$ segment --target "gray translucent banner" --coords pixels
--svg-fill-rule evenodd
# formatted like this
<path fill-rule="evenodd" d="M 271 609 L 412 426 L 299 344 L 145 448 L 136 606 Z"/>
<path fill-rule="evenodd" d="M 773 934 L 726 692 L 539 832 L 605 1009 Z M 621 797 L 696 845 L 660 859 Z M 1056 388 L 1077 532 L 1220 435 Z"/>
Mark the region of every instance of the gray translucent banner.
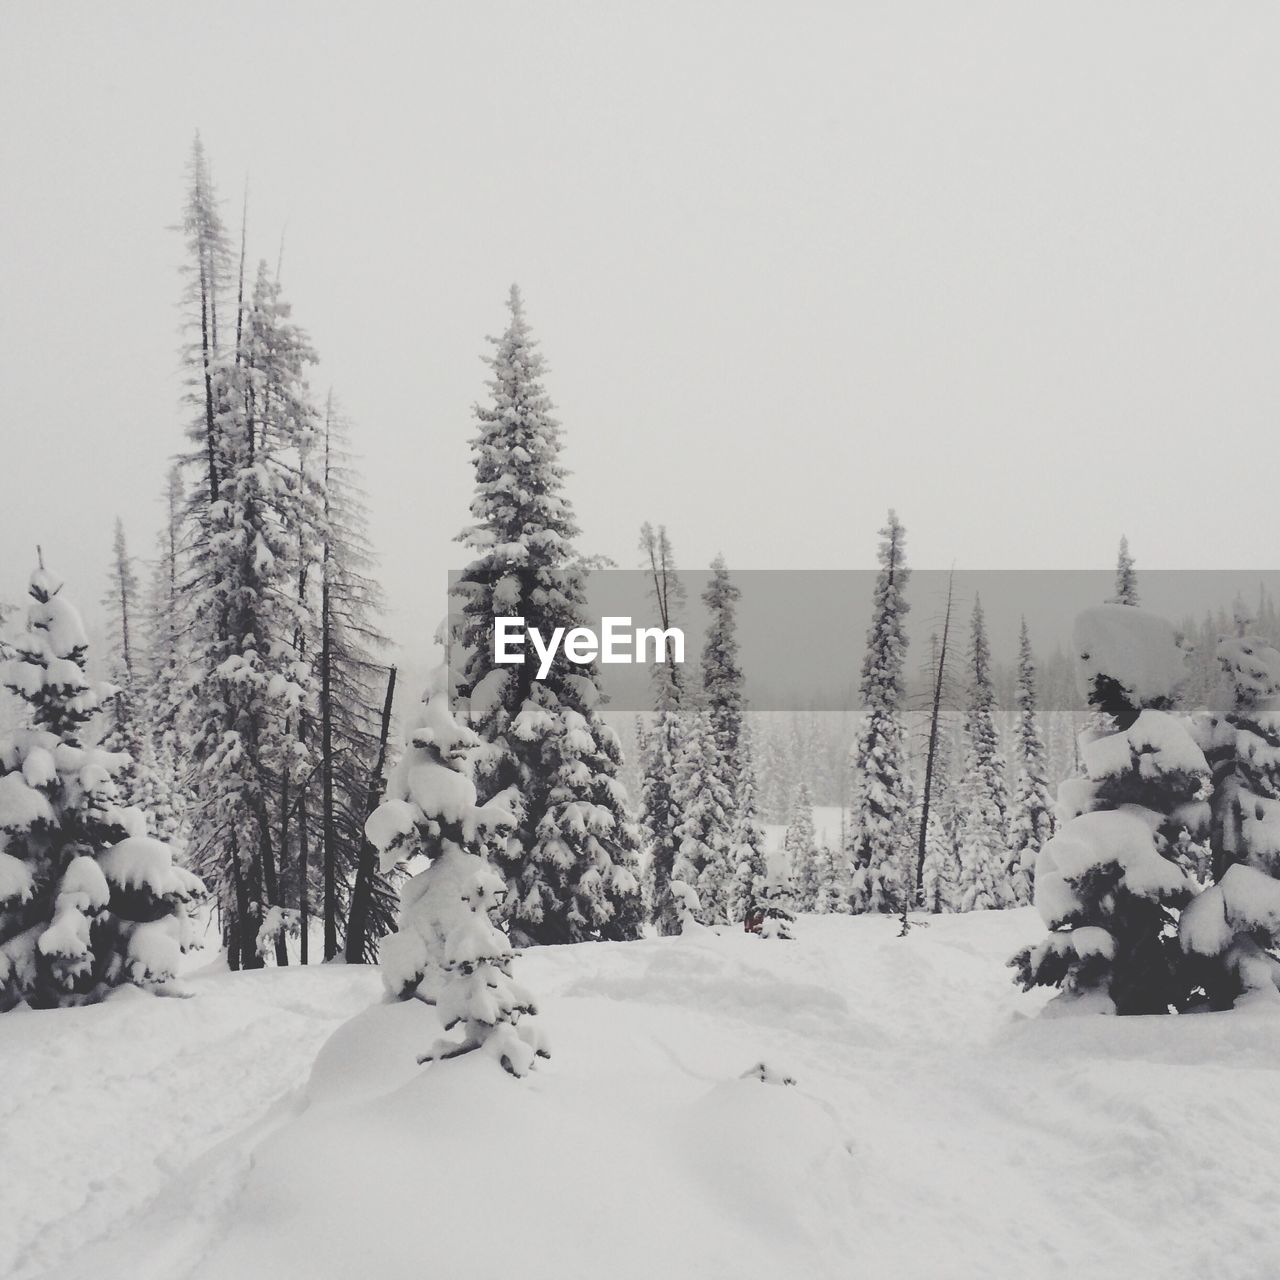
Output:
<path fill-rule="evenodd" d="M 1073 679 L 1072 624 L 1079 610 L 1108 601 L 1116 592 L 1112 571 L 1004 571 L 912 569 L 906 586 L 908 647 L 905 664 L 908 703 L 917 702 L 931 685 L 937 644 L 941 641 L 949 582 L 953 599 L 946 678 L 954 689 L 967 681 L 973 604 L 980 596 L 993 661 L 997 692 L 1006 706 L 1011 698 L 1021 619 L 1027 621 L 1036 662 L 1042 709 L 1075 709 L 1083 705 Z M 755 711 L 846 711 L 860 708 L 859 683 L 877 576 L 874 570 L 732 570 L 730 579 L 739 590 L 736 633 L 747 701 Z M 1280 570 L 1146 570 L 1137 575 L 1141 607 L 1164 617 L 1188 637 L 1188 705 L 1214 701 L 1218 672 L 1213 650 L 1218 635 L 1232 630 L 1238 605 L 1253 619 L 1249 629 L 1280 645 Z M 641 570 L 606 569 L 589 572 L 583 582 L 582 624 L 600 635 L 605 618 L 631 619 L 626 629 L 659 627 L 651 574 Z M 701 598 L 712 572 L 701 569 L 678 572 L 684 597 L 671 620 L 685 635 L 685 670 L 696 686 L 709 614 Z M 594 669 L 612 712 L 645 711 L 652 706 L 652 664 L 595 662 Z M 450 616 L 456 622 L 458 613 L 457 572 L 450 574 Z M 449 664 L 458 673 L 461 655 L 457 644 L 449 645 Z M 524 659 L 538 668 L 538 654 L 526 639 Z"/>

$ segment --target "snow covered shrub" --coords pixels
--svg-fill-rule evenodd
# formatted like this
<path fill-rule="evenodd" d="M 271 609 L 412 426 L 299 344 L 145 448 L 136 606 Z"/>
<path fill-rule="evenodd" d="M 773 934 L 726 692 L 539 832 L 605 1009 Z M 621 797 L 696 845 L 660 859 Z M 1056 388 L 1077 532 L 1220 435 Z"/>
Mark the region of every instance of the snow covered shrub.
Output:
<path fill-rule="evenodd" d="M 669 887 L 681 934 L 696 932 L 704 928 L 699 918 L 702 910 L 698 892 L 684 881 L 679 879 L 672 879 Z"/>
<path fill-rule="evenodd" d="M 1214 775 L 1211 836 L 1213 868 L 1217 883 L 1194 900 L 1182 914 L 1179 930 L 1189 967 L 1211 1008 L 1228 1008 L 1242 999 L 1280 1001 L 1280 837 L 1280 651 L 1261 638 L 1245 634 L 1248 618 L 1240 615 L 1236 635 L 1223 638 L 1217 646 L 1217 658 L 1232 681 L 1232 709 L 1222 718 L 1205 717 L 1199 724 L 1201 741 Z"/>
<path fill-rule="evenodd" d="M 1092 730 L 1081 736 L 1086 778 L 1070 780 L 1059 789 L 1058 817 L 1063 826 L 1040 850 L 1035 873 L 1035 906 L 1051 932 L 1045 941 L 1021 952 L 1011 961 L 1025 990 L 1034 985 L 1059 986 L 1058 1009 L 1122 1014 L 1161 1013 L 1187 1003 L 1173 912 L 1186 904 L 1198 888 L 1185 837 L 1198 838 L 1207 827 L 1209 767 L 1186 718 L 1170 709 L 1184 674 L 1184 654 L 1172 626 L 1135 606 L 1110 604 L 1085 611 L 1077 620 L 1074 636 L 1081 692 L 1104 714 L 1112 730 Z"/>
<path fill-rule="evenodd" d="M 789 859 L 785 850 L 775 850 L 768 855 L 766 876 L 760 890 L 759 913 L 761 918 L 759 933 L 762 938 L 792 939 L 790 927 L 794 919 L 794 897 Z"/>
<path fill-rule="evenodd" d="M 78 611 L 61 593 L 62 582 L 41 566 L 31 577 L 27 628 L 4 667 L 4 684 L 28 705 L 29 723 L 0 738 L 0 1010 L 23 1004 L 43 1008 L 94 1002 L 125 982 L 158 991 L 174 976 L 180 954 L 194 940 L 188 907 L 204 893 L 200 880 L 174 863 L 169 847 L 146 836 L 145 814 L 119 804 L 113 777 L 128 765 L 128 756 L 86 744 L 84 735 L 113 686 L 88 681 L 85 671 L 87 640 Z"/>
<path fill-rule="evenodd" d="M 391 775 L 384 800 L 366 822 L 366 835 L 380 853 L 384 874 L 400 860 L 421 854 L 431 860 L 426 869 L 411 877 L 402 889 L 398 931 L 382 943 L 382 978 L 392 999 L 418 998 L 435 1005 L 446 1031 L 462 1026 L 462 1039 L 441 1039 L 420 1061 L 452 1058 L 481 1048 L 513 1075 L 523 1076 L 547 1051 L 530 1018 L 537 1012 L 531 996 L 511 977 L 513 947 L 493 921 L 506 896 L 507 884 L 482 855 L 486 835 L 511 830 L 513 815 L 495 802 L 478 807 L 468 765 L 480 739 L 457 723 L 449 707 L 447 670 L 442 667 L 434 676 L 416 721 L 410 726 L 405 753 Z"/>

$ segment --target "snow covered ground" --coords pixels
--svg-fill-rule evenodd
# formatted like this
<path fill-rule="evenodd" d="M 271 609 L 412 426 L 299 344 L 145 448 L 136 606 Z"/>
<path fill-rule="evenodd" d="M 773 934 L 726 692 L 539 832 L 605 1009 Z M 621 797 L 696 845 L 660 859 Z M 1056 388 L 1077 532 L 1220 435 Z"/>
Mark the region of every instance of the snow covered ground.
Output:
<path fill-rule="evenodd" d="M 890 919 L 801 918 L 794 943 L 731 935 L 536 950 L 519 959 L 518 974 L 539 996 L 554 1058 L 520 1082 L 479 1057 L 419 1069 L 413 1060 L 439 1033 L 425 1005 L 380 1006 L 375 972 L 338 966 L 196 976 L 192 1001 L 126 996 L 87 1011 L 10 1014 L 0 1036 L 0 1137 L 7 1174 L 0 1182 L 0 1276 L 148 1280 L 253 1280 L 257 1277 L 675 1278 L 772 1277 L 977 1278 L 1087 1276 L 1092 1280 L 1260 1277 L 1275 1273 L 1280 1241 L 1270 1169 L 1280 1128 L 1280 1019 L 1242 1013 L 1171 1018 L 1037 1020 L 1038 1000 L 1011 987 L 1004 958 L 1042 930 L 1031 910 L 940 918 L 900 940 Z M 741 1077 L 761 1060 L 795 1087 Z"/>

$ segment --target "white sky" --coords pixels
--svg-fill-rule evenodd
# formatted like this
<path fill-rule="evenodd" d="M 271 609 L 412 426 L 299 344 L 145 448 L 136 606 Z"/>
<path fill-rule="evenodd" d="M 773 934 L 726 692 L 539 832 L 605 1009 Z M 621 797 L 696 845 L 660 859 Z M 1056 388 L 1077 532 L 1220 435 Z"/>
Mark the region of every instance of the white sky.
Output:
<path fill-rule="evenodd" d="M 232 223 L 249 174 L 251 252 L 274 259 L 285 226 L 284 286 L 325 360 L 316 385 L 333 385 L 355 419 L 397 639 L 424 642 L 434 625 L 469 495 L 469 404 L 483 393 L 482 336 L 502 327 L 506 286 L 518 279 L 551 365 L 585 548 L 633 565 L 639 523 L 666 521 L 682 564 L 704 566 L 719 549 L 740 569 L 869 567 L 886 507 L 899 509 L 917 566 L 1076 568 L 1110 564 L 1124 530 L 1142 567 L 1275 567 L 1280 560 L 1276 442 L 1280 416 L 1280 6 L 1251 2 L 707 3 L 242 4 L 10 3 L 0 16 L 0 598 L 19 600 L 37 540 L 85 606 L 102 594 L 112 520 L 122 514 L 135 551 L 149 553 L 167 458 L 180 444 L 177 221 L 191 133 L 203 131 Z"/>

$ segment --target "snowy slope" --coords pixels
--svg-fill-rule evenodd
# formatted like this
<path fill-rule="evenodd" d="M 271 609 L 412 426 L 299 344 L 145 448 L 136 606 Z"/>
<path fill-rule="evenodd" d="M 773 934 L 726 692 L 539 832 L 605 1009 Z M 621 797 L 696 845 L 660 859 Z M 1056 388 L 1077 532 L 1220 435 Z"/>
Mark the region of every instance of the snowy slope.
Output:
<path fill-rule="evenodd" d="M 1252 1277 L 1273 1274 L 1280 1238 L 1267 1174 L 1280 1121 L 1280 1020 L 1240 1013 L 1168 1019 L 1035 1020 L 1039 1000 L 1010 986 L 1005 956 L 1041 930 L 1031 911 L 939 918 L 899 940 L 889 919 L 802 918 L 792 944 L 732 935 L 535 950 L 519 959 L 519 975 L 540 997 L 554 1058 L 521 1083 L 479 1058 L 418 1069 L 412 1060 L 438 1033 L 425 1005 L 367 1007 L 323 1045 L 307 1083 L 246 1129 L 244 1124 L 305 1076 L 325 1027 L 374 997 L 374 975 L 353 967 L 206 978 L 195 1001 L 128 1000 L 82 1014 L 20 1015 L 0 1066 L 38 1090 L 34 1109 L 5 1100 L 7 1165 L 47 1170 L 39 1196 L 24 1178 L 0 1183 L 0 1212 L 22 1280 L 59 1261 L 49 1275 L 140 1280 L 461 1276 L 470 1278 L 735 1277 L 1015 1278 Z M 799 1082 L 791 1088 L 739 1077 L 760 1059 Z M 164 1170 L 189 1162 L 170 1187 L 135 1213 L 160 1188 Z M 77 1241 L 115 1232 L 72 1258 Z"/>

